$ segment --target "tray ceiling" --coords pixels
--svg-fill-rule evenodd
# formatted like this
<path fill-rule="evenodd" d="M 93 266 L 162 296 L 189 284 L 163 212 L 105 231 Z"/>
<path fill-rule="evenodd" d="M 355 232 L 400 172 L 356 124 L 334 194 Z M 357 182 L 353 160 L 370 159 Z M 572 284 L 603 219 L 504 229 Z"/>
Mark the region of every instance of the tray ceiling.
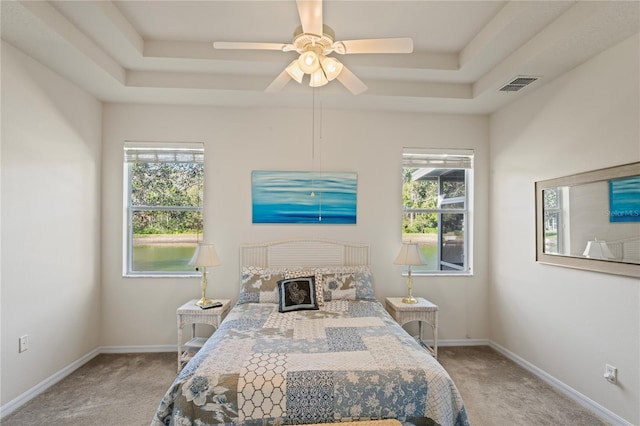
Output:
<path fill-rule="evenodd" d="M 295 56 L 295 52 L 263 51 L 223 51 L 213 49 L 213 41 L 290 42 L 299 19 L 294 1 L 2 1 L 2 39 L 59 73 L 105 102 L 124 102 L 204 105 L 239 107 L 309 107 L 315 94 L 325 107 L 449 113 L 490 113 L 548 82 L 606 49 L 638 32 L 640 28 L 639 2 L 630 1 L 350 1 L 325 0 L 323 10 L 324 22 L 332 27 L 340 39 L 412 37 L 415 51 L 409 54 L 344 55 L 338 58 L 370 88 L 356 97 L 336 81 L 317 89 L 291 81 L 278 93 L 264 93 L 265 89 Z M 539 79 L 517 93 L 498 90 L 519 76 L 532 76 Z"/>

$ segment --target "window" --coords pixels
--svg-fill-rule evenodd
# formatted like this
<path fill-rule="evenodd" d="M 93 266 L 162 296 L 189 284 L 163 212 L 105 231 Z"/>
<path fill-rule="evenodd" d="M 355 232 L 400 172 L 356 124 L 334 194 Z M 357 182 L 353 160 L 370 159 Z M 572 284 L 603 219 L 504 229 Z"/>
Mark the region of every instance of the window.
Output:
<path fill-rule="evenodd" d="M 469 242 L 471 238 L 471 221 L 470 208 L 472 201 L 473 151 L 467 150 L 403 149 L 402 189 L 402 241 L 418 243 L 427 265 L 412 268 L 412 274 L 450 274 L 469 273 L 471 269 Z"/>
<path fill-rule="evenodd" d="M 202 203 L 204 168 L 204 144 L 182 143 L 167 144 L 161 143 L 126 142 L 124 147 L 125 219 L 125 229 L 124 272 L 125 276 L 174 275 L 192 276 L 197 274 L 193 266 L 188 265 L 198 241 L 198 234 L 203 232 Z"/>

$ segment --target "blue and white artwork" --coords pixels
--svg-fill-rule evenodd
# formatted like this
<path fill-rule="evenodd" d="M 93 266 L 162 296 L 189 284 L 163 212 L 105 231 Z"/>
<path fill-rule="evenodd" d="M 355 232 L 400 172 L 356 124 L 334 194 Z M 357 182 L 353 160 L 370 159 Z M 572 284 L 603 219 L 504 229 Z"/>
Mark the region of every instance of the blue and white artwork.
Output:
<path fill-rule="evenodd" d="M 632 177 L 617 179 L 609 181 L 610 197 L 610 222 L 640 222 L 640 176 L 634 176 Z"/>
<path fill-rule="evenodd" d="M 353 172 L 320 172 L 298 171 L 252 171 L 252 223 L 260 224 L 356 224 L 357 190 L 357 174 Z"/>

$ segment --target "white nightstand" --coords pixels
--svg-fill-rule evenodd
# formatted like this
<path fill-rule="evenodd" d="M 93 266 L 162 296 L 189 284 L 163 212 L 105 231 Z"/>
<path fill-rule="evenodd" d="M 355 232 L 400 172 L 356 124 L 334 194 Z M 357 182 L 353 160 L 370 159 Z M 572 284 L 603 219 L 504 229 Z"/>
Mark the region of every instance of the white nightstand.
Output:
<path fill-rule="evenodd" d="M 437 337 L 438 315 L 438 306 L 423 298 L 417 298 L 419 303 L 411 304 L 402 303 L 402 297 L 391 297 L 386 299 L 386 309 L 398 324 L 402 326 L 410 322 L 415 321 L 419 321 L 419 334 L 418 339 L 419 343 L 433 355 L 437 360 Z M 422 335 L 422 322 L 426 323 L 432 328 L 433 334 L 433 347 L 429 347 L 423 340 Z"/>
<path fill-rule="evenodd" d="M 222 306 L 217 308 L 203 309 L 195 305 L 197 298 L 186 303 L 177 309 L 178 345 L 178 372 L 180 372 L 184 364 L 189 361 L 204 344 L 208 338 L 200 337 L 195 337 L 195 330 L 196 324 L 208 324 L 213 326 L 217 329 L 226 316 L 230 309 L 230 300 L 215 299 L 215 301 L 221 302 Z M 192 324 L 192 338 L 184 344 L 182 333 L 183 329 L 186 324 Z"/>

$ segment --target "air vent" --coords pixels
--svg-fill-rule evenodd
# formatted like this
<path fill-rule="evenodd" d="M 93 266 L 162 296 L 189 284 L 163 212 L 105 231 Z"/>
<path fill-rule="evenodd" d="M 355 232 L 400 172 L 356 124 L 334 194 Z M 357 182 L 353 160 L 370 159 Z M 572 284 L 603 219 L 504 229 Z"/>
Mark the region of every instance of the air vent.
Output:
<path fill-rule="evenodd" d="M 519 76 L 514 79 L 498 90 L 505 92 L 516 92 L 527 86 L 532 83 L 539 79 L 536 77 L 529 77 Z"/>

